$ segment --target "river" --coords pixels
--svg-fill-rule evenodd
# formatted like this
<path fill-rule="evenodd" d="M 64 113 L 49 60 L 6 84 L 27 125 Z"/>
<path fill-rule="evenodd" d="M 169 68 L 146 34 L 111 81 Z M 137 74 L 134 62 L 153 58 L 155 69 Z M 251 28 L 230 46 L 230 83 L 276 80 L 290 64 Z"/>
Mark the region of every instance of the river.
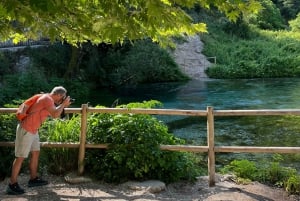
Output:
<path fill-rule="evenodd" d="M 211 106 L 215 109 L 300 109 L 300 78 L 285 78 L 283 79 L 253 79 L 231 80 L 216 80 L 212 79 L 200 80 L 193 80 L 186 83 L 163 83 L 151 84 L 128 87 L 121 88 L 112 92 L 105 92 L 99 93 L 95 100 L 102 100 L 100 104 L 108 106 L 117 98 L 119 104 L 125 104 L 131 102 L 140 102 L 146 100 L 157 100 L 163 103 L 163 108 L 172 109 L 206 110 L 207 106 Z M 256 116 L 252 117 L 215 117 L 215 139 L 216 145 L 258 146 L 300 146 L 300 117 L 296 116 Z M 185 139 L 187 144 L 206 145 L 207 139 L 206 118 L 200 117 L 176 116 L 158 116 L 158 118 L 166 123 L 172 133 L 177 136 Z M 247 157 L 248 159 L 259 160 L 270 157 L 270 154 L 234 154 L 219 154 L 219 162 L 223 163 L 234 158 L 240 158 Z M 299 154 L 285 154 L 284 159 L 285 163 L 296 167 L 300 167 Z"/>

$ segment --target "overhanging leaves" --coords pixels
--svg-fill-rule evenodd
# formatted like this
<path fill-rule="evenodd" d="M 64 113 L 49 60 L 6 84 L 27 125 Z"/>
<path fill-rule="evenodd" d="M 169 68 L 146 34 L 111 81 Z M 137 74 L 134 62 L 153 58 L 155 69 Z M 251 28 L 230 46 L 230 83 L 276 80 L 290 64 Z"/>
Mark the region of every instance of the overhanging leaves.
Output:
<path fill-rule="evenodd" d="M 126 0 L 117 0 L 113 1 L 101 0 L 92 1 L 80 0 L 24 0 L 20 1 L 14 0 L 4 0 L 0 2 L 0 21 L 1 30 L 7 30 L 0 32 L 0 40 L 4 41 L 10 38 L 17 42 L 21 39 L 34 39 L 40 37 L 44 37 L 49 38 L 53 41 L 57 40 L 66 41 L 74 45 L 88 41 L 97 44 L 102 42 L 111 43 L 121 42 L 126 39 L 133 40 L 148 37 L 158 42 L 162 45 L 168 45 L 171 36 L 186 34 L 191 35 L 206 31 L 206 26 L 201 23 L 194 23 L 190 17 L 186 14 L 182 8 L 191 8 L 197 4 L 204 8 L 216 7 L 227 15 L 229 19 L 234 20 L 238 18 L 241 13 L 257 12 L 261 7 L 257 0 L 175 0 L 171 1 L 167 0 L 136 0 L 132 1 Z M 17 32 L 19 35 L 15 38 Z"/>

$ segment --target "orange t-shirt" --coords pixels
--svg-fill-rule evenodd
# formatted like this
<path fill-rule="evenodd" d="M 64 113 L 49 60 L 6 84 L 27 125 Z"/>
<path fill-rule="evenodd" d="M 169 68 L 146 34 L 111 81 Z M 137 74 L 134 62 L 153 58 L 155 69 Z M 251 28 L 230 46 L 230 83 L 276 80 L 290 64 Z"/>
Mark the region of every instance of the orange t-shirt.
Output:
<path fill-rule="evenodd" d="M 22 128 L 23 128 L 27 131 L 33 134 L 35 134 L 37 133 L 39 128 L 41 125 L 46 119 L 50 114 L 48 111 L 48 108 L 55 106 L 54 101 L 50 96 L 49 94 L 43 94 L 31 108 L 28 115 L 21 123 Z"/>

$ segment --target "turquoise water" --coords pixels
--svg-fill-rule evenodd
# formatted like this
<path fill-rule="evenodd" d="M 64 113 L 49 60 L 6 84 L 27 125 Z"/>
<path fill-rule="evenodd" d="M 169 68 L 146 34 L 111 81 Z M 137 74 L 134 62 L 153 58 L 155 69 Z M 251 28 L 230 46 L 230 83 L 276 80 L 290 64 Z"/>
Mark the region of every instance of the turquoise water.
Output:
<path fill-rule="evenodd" d="M 103 104 L 110 105 L 115 99 L 119 99 L 119 103 L 124 104 L 129 102 L 155 99 L 160 101 L 164 104 L 164 108 L 189 109 L 206 109 L 207 106 L 212 106 L 216 109 L 267 109 L 300 108 L 300 79 L 292 78 L 286 79 L 267 79 L 235 80 L 206 80 L 202 81 L 198 80 L 194 80 L 187 83 L 164 83 L 141 85 L 133 87 L 128 87 L 120 88 L 112 92 L 100 92 L 94 103 Z"/>
<path fill-rule="evenodd" d="M 106 100 L 107 102 L 97 103 L 109 106 L 114 100 L 118 99 L 119 104 L 125 104 L 129 102 L 138 102 L 146 100 L 160 100 L 163 104 L 163 108 L 173 109 L 206 110 L 206 106 L 211 106 L 215 109 L 300 109 L 300 78 L 288 78 L 286 79 L 272 79 L 228 80 L 194 80 L 187 83 L 164 83 L 143 85 L 132 87 L 121 88 L 111 93 L 102 93 L 101 101 Z M 300 146 L 300 117 L 280 116 L 274 117 L 270 116 L 262 117 L 257 117 L 215 117 L 215 137 L 216 145 L 259 146 Z M 185 139 L 187 144 L 206 145 L 207 139 L 206 118 L 200 117 L 176 116 L 158 116 L 158 118 L 166 123 L 172 133 L 177 136 Z M 220 154 L 219 161 L 230 160 L 234 157 L 261 158 L 265 158 L 268 154 L 244 154 L 238 155 L 232 154 Z M 299 156 L 294 155 L 286 155 L 286 163 L 300 166 L 298 161 Z"/>

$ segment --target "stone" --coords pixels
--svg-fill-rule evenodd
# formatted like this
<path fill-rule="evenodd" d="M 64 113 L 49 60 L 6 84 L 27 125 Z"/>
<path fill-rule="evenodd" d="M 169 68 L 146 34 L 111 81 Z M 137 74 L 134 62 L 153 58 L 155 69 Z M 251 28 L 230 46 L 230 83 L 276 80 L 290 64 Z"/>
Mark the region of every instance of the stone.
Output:
<path fill-rule="evenodd" d="M 142 190 L 147 191 L 151 193 L 158 193 L 166 189 L 166 187 L 165 183 L 157 180 L 146 180 L 148 181 L 139 182 L 133 181 L 129 181 L 123 184 L 123 185 L 132 190 L 136 190 L 140 191 Z"/>
<path fill-rule="evenodd" d="M 64 178 L 67 183 L 74 184 L 85 183 L 92 182 L 92 179 L 84 176 L 79 176 L 74 173 L 69 173 L 71 174 L 66 175 Z"/>

